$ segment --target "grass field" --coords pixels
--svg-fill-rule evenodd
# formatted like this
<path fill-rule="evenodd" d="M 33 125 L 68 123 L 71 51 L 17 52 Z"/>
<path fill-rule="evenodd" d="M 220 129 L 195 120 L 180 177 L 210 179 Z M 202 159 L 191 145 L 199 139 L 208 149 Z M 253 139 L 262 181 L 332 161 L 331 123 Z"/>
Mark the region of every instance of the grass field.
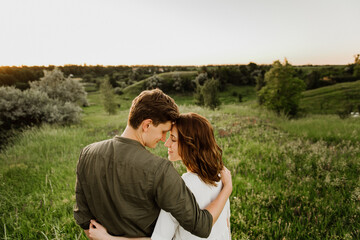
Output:
<path fill-rule="evenodd" d="M 248 102 L 230 104 L 235 98 L 231 91 L 220 96 L 224 103 L 219 110 L 212 111 L 192 105 L 192 96 L 174 95 L 175 100 L 179 103 L 181 112 L 196 112 L 207 117 L 214 126 L 217 141 L 223 150 L 223 158 L 226 165 L 232 172 L 234 188 L 231 197 L 231 226 L 233 239 L 360 239 L 360 119 L 341 119 L 334 115 L 309 115 L 303 119 L 288 120 L 256 107 L 250 89 L 239 89 L 233 90 L 246 94 Z M 15 143 L 0 153 L 0 220 L 1 224 L 0 239 L 86 239 L 81 230 L 75 223 L 71 212 L 74 204 L 75 167 L 81 149 L 90 143 L 107 139 L 121 132 L 126 125 L 128 111 L 131 101 L 119 96 L 118 100 L 121 106 L 116 115 L 108 116 L 99 103 L 99 93 L 90 93 L 89 97 L 90 107 L 84 108 L 83 116 L 81 124 L 66 127 L 46 125 L 28 130 L 16 137 Z M 160 143 L 153 153 L 166 157 L 167 151 Z M 178 162 L 176 167 L 180 173 L 184 172 L 184 167 Z"/>

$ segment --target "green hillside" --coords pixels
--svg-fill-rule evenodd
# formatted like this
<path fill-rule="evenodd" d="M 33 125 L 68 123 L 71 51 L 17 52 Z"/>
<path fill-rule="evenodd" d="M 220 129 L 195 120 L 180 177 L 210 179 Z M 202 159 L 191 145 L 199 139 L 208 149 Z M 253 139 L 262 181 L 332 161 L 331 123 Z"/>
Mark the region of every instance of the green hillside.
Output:
<path fill-rule="evenodd" d="M 162 81 L 163 84 L 171 87 L 173 83 L 173 75 L 177 74 L 182 78 L 187 78 L 194 79 L 197 75 L 197 71 L 178 71 L 176 72 L 172 72 L 162 73 L 157 75 Z M 148 78 L 142 80 L 125 88 L 123 91 L 125 96 L 135 96 L 139 94 L 143 89 L 144 91 L 144 84 L 152 77 L 148 77 Z"/>
<path fill-rule="evenodd" d="M 135 83 L 131 85 L 126 87 L 123 91 L 125 96 L 131 96 L 135 95 L 135 96 L 141 92 L 143 88 L 144 83 L 148 80 L 148 78 L 143 80 L 142 80 Z"/>
<path fill-rule="evenodd" d="M 354 82 L 339 83 L 334 85 L 306 91 L 303 93 L 303 97 L 300 103 L 300 107 L 311 113 L 334 114 L 338 111 L 343 110 L 349 105 L 353 105 L 353 111 L 358 111 L 358 107 L 360 104 L 360 80 Z"/>

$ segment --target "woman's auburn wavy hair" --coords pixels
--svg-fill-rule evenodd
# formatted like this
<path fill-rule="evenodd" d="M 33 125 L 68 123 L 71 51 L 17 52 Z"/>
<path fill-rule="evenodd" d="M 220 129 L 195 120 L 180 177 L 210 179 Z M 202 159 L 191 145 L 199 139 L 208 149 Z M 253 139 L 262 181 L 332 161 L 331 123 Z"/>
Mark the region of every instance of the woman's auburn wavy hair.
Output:
<path fill-rule="evenodd" d="M 213 128 L 208 120 L 200 115 L 195 113 L 187 113 L 185 114 L 180 114 L 180 117 L 176 121 L 176 125 L 178 132 L 179 156 L 181 157 L 184 164 L 189 170 L 197 174 L 204 183 L 216 186 L 216 182 L 220 181 L 220 172 L 223 168 L 222 154 L 222 150 L 216 142 L 213 130 Z"/>

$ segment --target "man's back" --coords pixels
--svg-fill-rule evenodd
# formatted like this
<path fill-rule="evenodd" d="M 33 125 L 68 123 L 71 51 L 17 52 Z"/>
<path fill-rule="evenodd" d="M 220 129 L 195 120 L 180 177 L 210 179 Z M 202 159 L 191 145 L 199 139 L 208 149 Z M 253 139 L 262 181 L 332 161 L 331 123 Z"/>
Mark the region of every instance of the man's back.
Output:
<path fill-rule="evenodd" d="M 81 154 L 77 168 L 78 180 L 80 183 L 90 211 L 98 221 L 107 226 L 109 232 L 115 235 L 122 235 L 145 236 L 152 233 L 160 209 L 154 201 L 152 187 L 155 171 L 165 165 L 167 161 L 153 155 L 149 152 L 138 142 L 130 139 L 120 137 L 116 137 L 112 139 L 92 144 L 84 148 Z"/>
<path fill-rule="evenodd" d="M 149 152 L 137 141 L 117 136 L 112 139 L 92 144 L 83 149 L 77 167 L 77 184 L 76 188 L 77 208 L 73 211 L 77 223 L 85 229 L 90 219 L 95 219 L 104 225 L 111 234 L 132 237 L 151 236 L 161 207 L 172 212 L 179 218 L 195 228 L 197 221 L 202 221 L 211 228 L 209 213 L 194 211 L 194 197 L 189 195 L 188 190 L 178 174 L 169 161 L 157 157 Z M 186 216 L 186 214 L 200 214 L 198 219 L 192 216 Z M 190 222 L 194 218 L 196 222 Z"/>

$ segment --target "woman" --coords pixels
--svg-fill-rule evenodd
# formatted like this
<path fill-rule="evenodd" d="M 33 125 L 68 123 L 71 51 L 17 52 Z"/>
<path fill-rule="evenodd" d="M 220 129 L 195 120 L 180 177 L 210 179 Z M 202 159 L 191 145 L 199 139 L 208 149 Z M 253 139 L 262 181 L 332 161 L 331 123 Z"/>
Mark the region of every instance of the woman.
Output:
<path fill-rule="evenodd" d="M 204 208 L 213 200 L 214 200 L 221 190 L 222 186 L 219 175 L 220 171 L 224 168 L 222 160 L 222 151 L 216 142 L 211 124 L 207 119 L 195 113 L 182 114 L 172 129 L 170 135 L 165 144 L 168 149 L 168 157 L 170 161 L 176 161 L 181 160 L 187 169 L 187 173 L 183 174 L 182 177 L 188 187 L 194 194 L 200 208 Z M 171 214 L 161 210 L 151 239 L 185 239 L 189 240 L 194 239 L 200 239 L 183 229 Z M 226 240 L 231 239 L 230 230 L 230 205 L 228 200 L 223 210 L 214 226 L 208 239 L 222 239 Z M 108 234 L 105 228 L 98 223 L 92 220 L 90 225 L 89 234 L 92 239 L 129 239 L 122 237 L 115 237 Z M 138 238 L 142 240 L 147 238 Z"/>

